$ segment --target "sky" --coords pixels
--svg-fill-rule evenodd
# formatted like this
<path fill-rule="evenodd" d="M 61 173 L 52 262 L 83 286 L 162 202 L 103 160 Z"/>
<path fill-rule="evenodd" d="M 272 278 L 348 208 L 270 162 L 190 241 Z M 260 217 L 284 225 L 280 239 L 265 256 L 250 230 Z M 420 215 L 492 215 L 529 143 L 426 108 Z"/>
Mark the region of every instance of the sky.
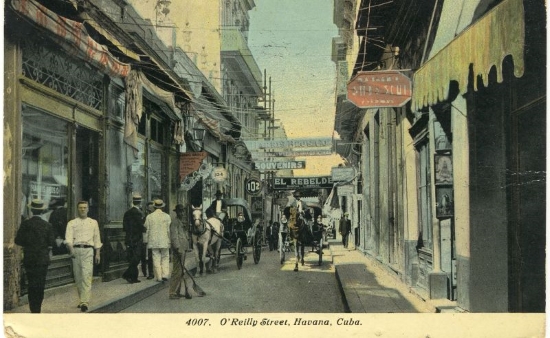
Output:
<path fill-rule="evenodd" d="M 266 70 L 268 81 L 271 76 L 271 86 L 274 100 L 275 116 L 284 125 L 288 138 L 301 138 L 310 137 L 319 138 L 332 137 L 334 126 L 335 104 L 335 64 L 331 61 L 332 38 L 338 36 L 338 31 L 333 22 L 333 0 L 255 0 L 256 7 L 249 12 L 250 17 L 249 46 L 261 70 Z M 295 176 L 317 176 L 330 175 L 330 168 L 343 162 L 339 155 L 306 157 L 306 169 L 294 170 Z"/>

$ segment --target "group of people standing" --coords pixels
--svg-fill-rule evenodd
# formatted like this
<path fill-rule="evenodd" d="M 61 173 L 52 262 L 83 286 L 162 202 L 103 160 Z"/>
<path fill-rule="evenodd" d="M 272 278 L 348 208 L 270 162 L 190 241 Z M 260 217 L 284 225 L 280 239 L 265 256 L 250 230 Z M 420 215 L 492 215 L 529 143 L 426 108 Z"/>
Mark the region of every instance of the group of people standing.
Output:
<path fill-rule="evenodd" d="M 192 298 L 190 276 L 185 267 L 186 254 L 190 248 L 189 219 L 188 208 L 179 203 L 174 209 L 175 217 L 163 211 L 165 204 L 163 200 L 157 199 L 148 204 L 148 214 L 144 216 L 140 209 L 142 201 L 141 195 L 133 195 L 133 206 L 125 214 L 123 220 L 123 227 L 126 235 L 125 240 L 127 248 L 127 257 L 129 266 L 122 276 L 131 284 L 140 282 L 138 278 L 138 266 L 141 261 L 143 275 L 146 276 L 146 265 L 149 271 L 148 279 L 155 279 L 159 282 L 164 282 L 170 279 L 169 294 L 170 299 Z M 172 270 L 170 273 L 170 249 L 172 254 Z M 182 294 L 182 280 L 185 288 Z M 205 295 L 198 292 L 198 296 Z"/>
<path fill-rule="evenodd" d="M 100 264 L 102 245 L 98 222 L 88 216 L 89 206 L 87 201 L 77 202 L 77 217 L 69 222 L 63 221 L 63 213 L 66 221 L 67 210 L 53 211 L 48 222 L 42 216 L 48 208 L 42 199 L 33 199 L 28 206 L 32 217 L 22 220 L 15 239 L 15 244 L 23 247 L 23 264 L 26 274 L 28 289 L 28 302 L 31 313 L 40 313 L 44 297 L 47 271 L 54 252 L 69 254 L 72 260 L 73 273 L 79 299 L 77 306 L 82 312 L 88 311 L 91 294 L 94 264 Z M 138 269 L 140 262 L 143 275 L 150 279 L 156 278 L 159 283 L 170 280 L 169 291 L 169 299 L 192 298 L 190 278 L 189 273 L 185 267 L 185 257 L 190 248 L 189 223 L 188 208 L 179 203 L 175 208 L 173 217 L 163 211 L 165 204 L 160 198 L 148 203 L 146 215 L 141 211 L 142 197 L 138 193 L 132 197 L 132 207 L 124 213 L 123 221 L 128 267 L 122 276 L 129 284 L 140 283 Z M 170 275 L 170 248 L 172 253 L 172 270 Z M 197 296 L 204 296 L 203 292 L 197 292 Z M 185 287 L 182 294 L 182 280 Z"/>

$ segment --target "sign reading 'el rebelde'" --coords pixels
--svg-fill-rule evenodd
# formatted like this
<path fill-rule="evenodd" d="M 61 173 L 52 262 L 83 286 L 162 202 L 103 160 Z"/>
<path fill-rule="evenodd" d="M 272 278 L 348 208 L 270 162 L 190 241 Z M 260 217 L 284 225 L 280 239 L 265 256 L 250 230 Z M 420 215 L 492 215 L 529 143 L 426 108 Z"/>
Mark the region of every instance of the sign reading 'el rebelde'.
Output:
<path fill-rule="evenodd" d="M 276 190 L 290 190 L 304 188 L 310 188 L 314 189 L 323 188 L 332 188 L 333 184 L 332 177 L 330 176 L 323 176 L 321 177 L 275 177 L 273 187 Z"/>

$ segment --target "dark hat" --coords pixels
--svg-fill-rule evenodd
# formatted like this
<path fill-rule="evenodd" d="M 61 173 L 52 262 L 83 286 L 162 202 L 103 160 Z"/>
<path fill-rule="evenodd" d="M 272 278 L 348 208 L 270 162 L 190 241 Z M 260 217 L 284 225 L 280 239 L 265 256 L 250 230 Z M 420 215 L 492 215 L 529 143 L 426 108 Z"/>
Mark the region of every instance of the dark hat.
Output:
<path fill-rule="evenodd" d="M 53 198 L 49 203 L 49 207 L 52 208 L 54 208 L 58 206 L 64 206 L 66 202 L 66 201 L 65 197 L 55 197 L 57 198 Z"/>
<path fill-rule="evenodd" d="M 155 199 L 153 202 L 153 207 L 157 209 L 165 207 L 165 204 L 162 199 Z"/>
<path fill-rule="evenodd" d="M 33 199 L 29 205 L 30 209 L 37 210 L 44 210 L 47 208 L 43 200 L 39 199 Z"/>
<path fill-rule="evenodd" d="M 173 211 L 177 212 L 178 211 L 184 211 L 185 209 L 184 205 L 180 204 L 177 204 Z"/>
<path fill-rule="evenodd" d="M 219 190 L 217 190 L 215 195 L 217 196 L 221 196 L 224 194 Z"/>

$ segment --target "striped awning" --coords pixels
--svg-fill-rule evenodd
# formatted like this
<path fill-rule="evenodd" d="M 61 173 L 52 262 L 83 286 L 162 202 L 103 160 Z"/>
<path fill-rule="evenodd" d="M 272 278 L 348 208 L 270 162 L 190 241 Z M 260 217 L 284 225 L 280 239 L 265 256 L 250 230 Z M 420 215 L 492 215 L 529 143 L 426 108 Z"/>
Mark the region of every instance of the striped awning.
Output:
<path fill-rule="evenodd" d="M 524 70 L 524 57 L 523 53 L 525 32 L 524 21 L 524 9 L 522 0 L 504 0 L 459 35 L 427 62 L 413 75 L 412 111 L 417 111 L 423 107 L 433 105 L 448 98 L 451 80 L 458 82 L 460 94 L 464 95 L 468 89 L 469 66 L 472 65 L 474 77 L 473 89 L 477 90 L 478 75 L 487 84 L 488 75 L 492 67 L 496 67 L 498 83 L 503 82 L 502 67 L 502 61 L 506 56 L 511 55 L 514 62 L 514 73 L 515 77 L 522 77 Z"/>
<path fill-rule="evenodd" d="M 126 77 L 130 71 L 130 65 L 121 62 L 112 56 L 106 47 L 93 40 L 87 33 L 82 23 L 77 22 L 58 15 L 35 1 L 31 0 L 11 0 L 11 6 L 15 11 L 41 28 L 46 30 L 53 34 L 53 37 L 68 54 L 73 55 L 88 62 L 110 76 L 119 77 Z"/>
<path fill-rule="evenodd" d="M 195 115 L 198 121 L 206 127 L 208 131 L 222 142 L 234 143 L 237 141 L 232 137 L 222 132 L 220 128 L 219 122 L 215 120 L 205 116 L 204 114 L 199 111 L 195 111 Z"/>

